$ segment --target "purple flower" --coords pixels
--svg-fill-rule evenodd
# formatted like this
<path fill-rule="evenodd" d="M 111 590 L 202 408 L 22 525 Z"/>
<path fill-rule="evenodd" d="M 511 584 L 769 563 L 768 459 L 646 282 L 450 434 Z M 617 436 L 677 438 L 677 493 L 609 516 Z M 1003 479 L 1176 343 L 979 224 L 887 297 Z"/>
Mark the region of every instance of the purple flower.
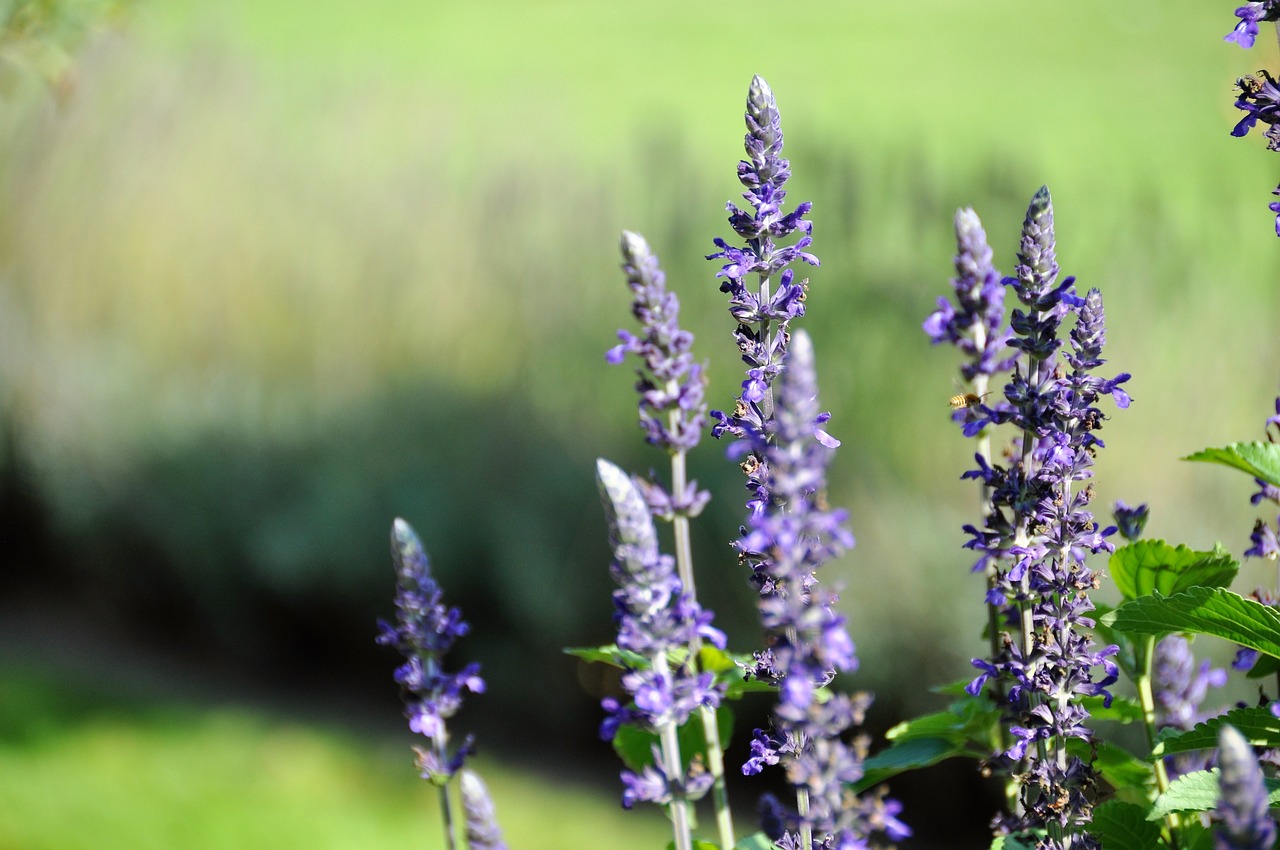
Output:
<path fill-rule="evenodd" d="M 693 362 L 690 351 L 694 340 L 693 335 L 679 326 L 679 300 L 665 287 L 665 276 L 645 240 L 636 233 L 623 232 L 620 241 L 624 272 L 634 296 L 632 312 L 643 328 L 640 337 L 622 329 L 618 333 L 620 344 L 609 350 L 605 358 L 611 363 L 620 363 L 629 352 L 641 359 L 636 388 L 640 396 L 640 420 L 648 442 L 674 452 L 691 450 L 700 440 L 706 412 L 703 396 L 706 380 L 702 366 Z M 706 501 L 704 496 L 699 504 L 697 498 L 692 499 L 694 515 Z"/>
<path fill-rule="evenodd" d="M 1260 121 L 1268 125 L 1275 125 L 1280 119 L 1280 87 L 1275 79 L 1266 70 L 1259 70 L 1258 76 L 1248 75 L 1237 79 L 1236 86 L 1239 92 L 1235 106 L 1247 114 L 1234 126 L 1231 135 L 1242 138 Z M 1280 149 L 1280 141 L 1268 131 L 1267 136 L 1270 150 Z"/>
<path fill-rule="evenodd" d="M 1113 512 L 1113 516 L 1120 534 L 1128 541 L 1134 541 L 1141 537 L 1149 518 L 1149 510 L 1147 505 L 1143 504 L 1131 507 L 1122 501 L 1117 501 Z"/>
<path fill-rule="evenodd" d="M 711 432 L 718 438 L 726 432 L 740 438 L 760 431 L 772 412 L 770 388 L 781 369 L 787 351 L 789 320 L 804 315 L 807 279 L 796 283 L 791 265 L 797 261 L 816 266 L 819 261 L 810 251 L 812 223 L 805 218 L 812 205 L 804 201 L 789 213 L 784 211 L 785 184 L 790 175 L 790 163 L 781 156 L 783 141 L 780 118 L 774 96 L 764 79 L 757 75 L 751 82 L 747 98 L 745 147 L 748 159 L 738 163 L 738 178 L 747 191 L 742 195 L 750 207 L 744 210 L 729 202 L 729 224 L 744 244 L 732 245 L 720 237 L 713 241 L 720 250 L 707 257 L 725 261 L 716 276 L 724 279 L 719 288 L 730 296 L 730 313 L 738 323 L 734 337 L 748 371 L 732 412 L 711 411 L 716 423 Z M 792 245 L 783 242 L 798 231 L 801 235 Z"/>
<path fill-rule="evenodd" d="M 1156 722 L 1158 728 L 1172 728 L 1185 731 L 1216 713 L 1202 712 L 1201 706 L 1210 688 L 1222 688 L 1227 682 L 1226 670 L 1214 668 L 1207 659 L 1197 665 L 1188 639 L 1178 635 L 1165 636 L 1157 645 L 1153 665 L 1153 688 L 1157 711 Z M 1205 768 L 1209 765 L 1202 753 L 1188 753 L 1166 758 L 1171 778 Z"/>
<path fill-rule="evenodd" d="M 992 264 L 992 252 L 978 216 L 970 207 L 957 211 L 955 218 L 957 253 L 954 260 L 957 276 L 951 280 L 955 301 L 954 305 L 943 296 L 938 299 L 938 309 L 926 319 L 922 328 L 934 344 L 945 342 L 955 345 L 966 358 L 961 367 L 962 376 L 967 383 L 980 376 L 989 376 L 1009 369 L 1012 363 L 1005 355 L 1009 331 L 1004 325 L 1004 287 L 1001 276 Z"/>
<path fill-rule="evenodd" d="M 618 467 L 602 459 L 597 461 L 597 480 L 609 521 L 610 543 L 614 556 L 610 571 L 618 585 L 614 598 L 618 648 L 645 657 L 646 664 L 626 668 L 621 683 L 633 700 L 627 707 L 612 698 L 603 702 L 607 715 L 601 729 L 602 737 L 612 737 L 624 722 L 652 731 L 681 726 L 699 706 L 717 707 L 723 691 L 710 672 L 698 672 L 688 658 L 673 667 L 670 654 L 676 650 L 685 650 L 697 637 L 724 648 L 724 635 L 711 626 L 711 616 L 684 593 L 672 558 L 660 553 L 652 515 L 641 492 L 631 478 Z M 656 799 L 640 793 L 657 781 L 648 773 L 638 776 L 629 772 L 623 776 L 629 800 Z M 687 776 L 683 792 L 691 794 L 700 787 Z M 663 774 L 664 788 L 673 780 Z"/>
<path fill-rule="evenodd" d="M 1275 21 L 1280 18 L 1280 3 L 1275 0 L 1255 0 L 1235 9 L 1235 16 L 1241 20 L 1223 40 L 1237 43 L 1240 47 L 1248 49 L 1252 47 L 1258 34 L 1260 22 Z"/>
<path fill-rule="evenodd" d="M 1099 291 L 1077 294 L 1072 277 L 1059 279 L 1051 199 L 1045 187 L 1032 199 L 1023 228 L 1015 277 L 1005 279 L 1021 306 L 1012 312 L 1009 346 L 1017 352 L 1001 405 L 984 405 L 975 417 L 977 430 L 990 425 L 1012 424 L 1018 436 L 1007 467 L 991 463 L 978 454 L 978 468 L 964 476 L 981 480 L 990 496 L 985 527 L 965 526 L 971 537 L 966 546 L 981 554 L 980 565 L 992 571 L 986 601 L 997 607 L 1010 632 L 996 642 L 993 657 L 972 662 L 981 672 L 968 689 L 973 694 L 995 679 L 995 697 L 1006 702 L 1011 740 L 1001 758 L 1020 781 L 1023 815 L 1004 824 L 1013 832 L 1052 827 L 1074 836 L 1073 846 L 1090 846 L 1093 841 L 1081 830 L 1089 822 L 1094 776 L 1091 765 L 1065 753 L 1067 738 L 1091 739 L 1082 696 L 1101 696 L 1110 703 L 1108 688 L 1118 678 L 1114 646 L 1095 649 L 1090 633 L 1092 604 L 1087 594 L 1100 581 L 1086 563 L 1086 554 L 1113 551 L 1106 539 L 1115 529 L 1100 529 L 1088 507 L 1093 497 L 1092 488 L 1075 485 L 1092 477 L 1093 455 L 1103 444 L 1097 435 L 1105 418 L 1096 404 L 1107 395 L 1122 409 L 1131 402 L 1121 385 L 1130 379 L 1126 373 L 1107 379 L 1094 374 L 1104 362 L 1105 316 Z M 1074 313 L 1076 322 L 1064 339 L 1062 323 Z"/>
<path fill-rule="evenodd" d="M 770 730 L 757 730 L 743 773 L 757 773 L 768 765 L 779 764 L 785 769 L 790 783 L 807 798 L 808 808 L 784 816 L 792 843 L 800 841 L 795 832 L 812 835 L 814 846 L 858 847 L 876 827 L 870 815 L 877 814 L 883 828 L 902 829 L 894 807 L 864 808 L 850 803 L 846 786 L 862 777 L 861 750 L 842 741 L 848 728 L 862 723 L 869 695 L 819 694 L 837 672 L 855 670 L 858 661 L 842 615 L 835 612 L 836 595 L 818 580 L 817 569 L 855 543 L 844 511 L 825 504 L 825 471 L 832 452 L 818 438 L 820 420 L 813 350 L 807 334 L 796 333 L 779 383 L 775 415 L 752 443 L 752 452 L 766 461 L 768 500 L 750 518 L 740 547 L 743 552 L 768 553 L 758 564 L 765 593 L 760 598 L 761 619 L 770 637 L 770 649 L 758 654 L 750 674 L 779 685 L 779 697 Z"/>
<path fill-rule="evenodd" d="M 460 777 L 461 793 L 467 842 L 469 850 L 508 850 L 497 822 L 493 803 L 485 784 L 478 775 L 469 770 L 463 770 Z"/>
<path fill-rule="evenodd" d="M 484 692 L 478 664 L 469 664 L 457 673 L 446 673 L 441 666 L 442 658 L 457 639 L 469 631 L 458 609 L 444 606 L 441 592 L 430 571 L 426 554 L 415 532 L 403 519 L 396 518 L 392 527 L 391 548 L 397 574 L 396 606 L 397 618 L 395 625 L 379 620 L 378 643 L 396 648 L 407 660 L 395 672 L 394 677 L 401 689 L 411 730 L 426 737 L 433 745 L 431 749 L 415 748 L 423 777 L 441 786 L 460 769 L 466 756 L 473 750 L 472 740 L 469 736 L 458 749 L 450 755 L 445 721 L 461 707 L 463 691 Z"/>
<path fill-rule="evenodd" d="M 1280 237 L 1280 201 L 1273 201 L 1267 206 L 1271 211 L 1276 214 L 1275 227 L 1277 236 Z M 1280 195 L 1280 185 L 1276 189 L 1272 190 L 1272 195 Z"/>
<path fill-rule="evenodd" d="M 1219 734 L 1220 797 L 1216 813 L 1217 821 L 1214 838 L 1216 850 L 1271 850 L 1276 838 L 1276 825 L 1269 815 L 1267 790 L 1261 768 L 1250 744 L 1234 727 L 1224 724 Z"/>

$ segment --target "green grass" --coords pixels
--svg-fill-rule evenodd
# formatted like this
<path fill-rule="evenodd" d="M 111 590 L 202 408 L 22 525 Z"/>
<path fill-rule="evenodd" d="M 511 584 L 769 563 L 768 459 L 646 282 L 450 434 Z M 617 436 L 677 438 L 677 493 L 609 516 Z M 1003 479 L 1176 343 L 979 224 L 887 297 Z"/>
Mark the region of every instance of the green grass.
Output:
<path fill-rule="evenodd" d="M 416 777 L 408 749 L 380 738 L 341 733 L 246 709 L 210 709 L 180 704 L 139 706 L 136 701 L 107 699 L 8 668 L 0 673 L 0 848 L 7 850 L 97 850 L 128 847 L 137 850 L 254 850 L 363 850 L 443 847 L 435 790 Z M 476 766 L 489 784 L 509 844 L 530 850 L 596 847 L 600 836 L 609 835 L 608 847 L 661 847 L 668 830 L 656 812 L 623 812 L 607 789 L 587 789 L 481 760 Z"/>

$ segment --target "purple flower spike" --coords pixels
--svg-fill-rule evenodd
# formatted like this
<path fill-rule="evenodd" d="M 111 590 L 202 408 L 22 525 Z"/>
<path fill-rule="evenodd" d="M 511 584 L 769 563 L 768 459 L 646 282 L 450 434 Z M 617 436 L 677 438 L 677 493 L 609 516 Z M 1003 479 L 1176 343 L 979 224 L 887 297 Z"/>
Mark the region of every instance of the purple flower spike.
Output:
<path fill-rule="evenodd" d="M 467 843 L 470 850 L 508 850 L 497 822 L 493 803 L 485 784 L 478 775 L 468 769 L 461 772 L 460 782 Z"/>
<path fill-rule="evenodd" d="M 957 253 L 955 259 L 956 276 L 951 282 L 955 299 L 954 305 L 944 298 L 938 298 L 938 309 L 926 319 L 923 328 L 934 344 L 945 342 L 955 345 L 967 358 L 961 369 L 964 379 L 969 383 L 980 375 L 989 376 L 1009 369 L 1012 363 L 1002 356 L 1010 333 L 1004 326 L 1004 287 L 1001 276 L 992 264 L 992 253 L 979 217 L 970 207 L 957 211 L 955 218 Z"/>
<path fill-rule="evenodd" d="M 398 619 L 394 625 L 380 619 L 377 643 L 395 648 L 405 656 L 406 662 L 396 670 L 394 676 L 401 689 L 411 730 L 432 741 L 432 749 L 415 748 L 422 777 L 442 786 L 462 767 L 464 759 L 472 750 L 472 740 L 469 736 L 453 754 L 449 753 L 445 721 L 461 707 L 463 691 L 484 692 L 478 664 L 470 664 L 457 673 L 446 673 L 441 666 L 442 659 L 456 639 L 469 631 L 458 609 L 444 606 L 441 592 L 430 571 L 426 554 L 415 532 L 404 519 L 394 520 L 391 536 L 391 548 L 397 574 L 396 606 Z"/>
<path fill-rule="evenodd" d="M 975 437 L 989 426 L 1010 424 L 1018 435 L 1005 467 L 978 452 L 976 468 L 963 476 L 982 481 L 987 502 L 984 527 L 964 526 L 988 580 L 986 599 L 994 623 L 1004 623 L 1007 631 L 993 636 L 991 658 L 973 660 L 979 674 L 966 690 L 975 695 L 987 687 L 1006 707 L 1009 737 L 994 762 L 1020 782 L 1022 812 L 1001 822 L 1009 833 L 1049 829 L 1071 837 L 1071 847 L 1093 848 L 1097 844 L 1086 832 L 1095 780 L 1092 765 L 1066 752 L 1068 738 L 1091 739 L 1082 696 L 1101 696 L 1110 703 L 1109 686 L 1117 680 L 1116 647 L 1095 648 L 1090 633 L 1092 604 L 1087 595 L 1100 581 L 1085 562 L 1088 553 L 1110 552 L 1114 548 L 1106 539 L 1116 528 L 1101 529 L 1089 509 L 1093 488 L 1077 484 L 1092 477 L 1093 453 L 1104 445 L 1096 434 L 1106 418 L 1097 405 L 1104 395 L 1124 409 L 1131 400 L 1121 387 L 1130 375 L 1103 378 L 1094 373 L 1104 364 L 1105 317 L 1101 295 L 1094 289 L 1081 298 L 1071 277 L 1059 278 L 1052 201 L 1044 186 L 1031 200 L 1023 227 L 1015 276 L 1004 280 L 1021 305 L 1012 312 L 1008 345 L 1015 352 L 1003 401 L 967 410 L 964 434 Z M 966 247 L 975 226 L 956 218 L 961 257 L 984 255 Z M 1130 533 L 1138 533 L 1138 511 L 1125 508 Z M 1069 334 L 1063 334 L 1063 322 L 1074 313 L 1075 321 Z M 961 281 L 968 265 L 957 261 Z M 999 327 L 988 318 L 985 328 Z"/>
<path fill-rule="evenodd" d="M 1276 824 L 1269 815 L 1268 796 L 1261 767 L 1248 741 L 1234 727 L 1224 724 L 1219 734 L 1220 795 L 1214 841 L 1215 850 L 1271 850 L 1276 838 Z"/>
<path fill-rule="evenodd" d="M 1214 667 L 1206 660 L 1197 664 L 1188 639 L 1179 635 L 1165 636 L 1157 645 L 1153 665 L 1153 689 L 1157 712 L 1157 729 L 1170 728 L 1186 731 L 1219 712 L 1205 712 L 1200 709 L 1210 688 L 1222 688 L 1227 682 L 1226 670 Z M 1166 765 L 1171 779 L 1209 766 L 1204 752 L 1181 753 L 1166 759 Z"/>
<path fill-rule="evenodd" d="M 640 420 L 648 442 L 672 452 L 691 450 L 700 441 L 706 410 L 703 397 L 706 380 L 703 368 L 692 360 L 693 335 L 679 327 L 679 300 L 666 287 L 664 274 L 645 240 L 636 233 L 623 232 L 620 245 L 627 282 L 634 295 L 632 313 L 642 326 L 642 335 L 636 336 L 624 330 L 617 333 L 621 343 L 608 351 L 606 358 L 610 363 L 621 363 L 626 353 L 635 354 L 642 362 L 636 387 L 640 397 Z"/>
<path fill-rule="evenodd" d="M 618 648 L 644 656 L 646 665 L 625 668 L 621 683 L 633 700 L 628 707 L 611 698 L 602 703 L 608 715 L 602 726 L 602 736 L 612 737 L 623 723 L 654 731 L 682 725 L 697 708 L 719 706 L 723 689 L 709 672 L 698 672 L 688 660 L 674 666 L 668 662 L 673 651 L 686 649 L 698 637 L 723 648 L 724 635 L 710 625 L 711 616 L 683 591 L 672 558 L 660 553 L 651 512 L 637 484 L 617 466 L 602 459 L 597 461 L 597 480 L 607 514 L 614 560 L 610 571 L 619 586 L 614 595 Z M 624 801 L 650 800 L 661 804 L 670 800 L 669 789 L 674 783 L 685 797 L 692 797 L 708 787 L 698 776 L 669 777 L 660 759 L 652 770 L 640 775 L 624 772 Z M 657 787 L 657 776 L 662 778 L 662 794 L 648 793 Z"/>
<path fill-rule="evenodd" d="M 724 279 L 719 288 L 730 296 L 730 312 L 738 323 L 734 336 L 747 368 L 747 380 L 732 412 L 711 411 L 716 423 L 711 432 L 718 438 L 726 433 L 742 438 L 761 429 L 772 413 L 771 386 L 781 370 L 789 338 L 788 328 L 791 319 L 804 315 L 808 280 L 796 282 L 790 266 L 796 262 L 817 266 L 820 261 L 810 252 L 812 223 L 805 218 L 812 206 L 807 201 L 784 213 L 785 184 L 790 175 L 790 163 L 781 156 L 783 141 L 780 116 L 773 93 L 758 74 L 752 80 L 747 97 L 745 148 L 748 158 L 738 164 L 738 179 L 747 190 L 743 195 L 750 207 L 744 210 L 729 202 L 729 225 L 746 244 L 736 246 L 718 237 L 713 243 L 720 249 L 706 258 L 725 261 L 716 276 Z M 782 243 L 798 231 L 802 235 L 792 244 Z"/>
<path fill-rule="evenodd" d="M 1235 9 L 1235 16 L 1240 20 L 1231 33 L 1223 37 L 1225 41 L 1237 43 L 1242 48 L 1252 48 L 1259 31 L 1258 23 L 1280 20 L 1280 3 L 1276 0 L 1255 0 Z"/>
<path fill-rule="evenodd" d="M 843 735 L 851 726 L 860 725 L 871 697 L 818 693 L 838 672 L 855 670 L 858 661 L 842 615 L 835 612 L 836 595 L 821 584 L 815 573 L 822 565 L 855 543 L 846 526 L 847 512 L 825 506 L 825 473 L 832 451 L 819 441 L 817 389 L 812 345 L 805 333 L 795 334 L 778 387 L 776 415 L 751 448 L 768 463 L 767 500 L 750 519 L 740 547 L 744 553 L 768 553 L 758 561 L 762 621 L 771 638 L 770 649 L 758 653 L 750 674 L 779 685 L 779 699 L 769 731 L 757 730 L 743 773 L 758 773 L 767 765 L 781 764 L 793 786 L 808 798 L 807 813 L 770 811 L 791 830 L 779 840 L 779 846 L 807 846 L 799 836 L 809 834 L 815 847 L 861 847 L 873 830 L 891 830 L 900 835 L 910 833 L 896 818 L 898 804 L 851 806 L 846 786 L 862 777 L 862 749 L 844 744 Z"/>

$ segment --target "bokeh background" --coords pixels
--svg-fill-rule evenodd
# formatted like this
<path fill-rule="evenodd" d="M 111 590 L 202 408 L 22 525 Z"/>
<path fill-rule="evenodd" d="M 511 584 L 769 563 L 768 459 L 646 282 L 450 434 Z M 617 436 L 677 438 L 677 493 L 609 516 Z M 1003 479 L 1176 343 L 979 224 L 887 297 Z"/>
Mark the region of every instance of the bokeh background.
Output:
<path fill-rule="evenodd" d="M 981 596 L 959 528 L 975 514 L 973 487 L 958 479 L 973 451 L 948 423 L 958 361 L 918 329 L 951 275 L 953 211 L 970 204 L 982 215 L 1000 267 L 1010 271 L 1025 203 L 1043 182 L 1055 193 L 1061 267 L 1106 295 L 1111 369 L 1132 372 L 1133 407 L 1108 421 L 1097 477 L 1100 511 L 1119 498 L 1152 503 L 1152 535 L 1242 552 L 1252 524 L 1247 478 L 1177 460 L 1204 446 L 1257 438 L 1280 384 L 1280 292 L 1268 194 L 1280 171 L 1257 139 L 1231 140 L 1233 79 L 1276 62 L 1267 37 L 1250 53 L 1220 41 L 1233 24 L 1232 3 L 814 0 L 801 5 L 580 0 L 293 2 L 286 0 L 31 0 L 0 5 L 0 435 L 0 849 L 438 847 L 434 796 L 414 775 L 387 652 L 373 645 L 375 617 L 391 615 L 390 519 L 405 516 L 425 539 L 442 586 L 475 626 L 454 659 L 481 661 L 490 685 L 456 720 L 480 736 L 481 762 L 513 848 L 653 848 L 666 841 L 660 815 L 618 810 L 614 757 L 594 733 L 607 677 L 560 652 L 611 639 L 605 527 L 591 476 L 597 455 L 639 471 L 663 464 L 636 429 L 631 373 L 601 357 L 630 318 L 615 245 L 622 228 L 643 232 L 662 259 L 709 371 L 712 406 L 727 405 L 741 377 L 709 254 L 737 185 L 746 86 L 755 72 L 769 79 L 782 109 L 794 200 L 813 200 L 817 255 L 805 327 L 814 338 L 831 431 L 844 442 L 831 473 L 831 500 L 851 509 L 858 547 L 833 568 L 864 664 L 847 685 L 877 692 L 871 731 L 944 703 L 927 688 L 966 677 L 980 648 Z M 710 439 L 692 457 L 693 472 L 716 496 L 694 533 L 701 591 L 738 648 L 756 644 L 751 593 L 726 547 L 741 518 L 740 474 Z M 894 784 L 918 833 L 905 847 L 982 847 L 994 801 L 968 765 L 944 765 Z M 736 751 L 768 706 L 752 703 L 740 713 Z M 736 786 L 746 822 L 759 786 Z M 1240 586 L 1272 579 L 1250 566 Z"/>

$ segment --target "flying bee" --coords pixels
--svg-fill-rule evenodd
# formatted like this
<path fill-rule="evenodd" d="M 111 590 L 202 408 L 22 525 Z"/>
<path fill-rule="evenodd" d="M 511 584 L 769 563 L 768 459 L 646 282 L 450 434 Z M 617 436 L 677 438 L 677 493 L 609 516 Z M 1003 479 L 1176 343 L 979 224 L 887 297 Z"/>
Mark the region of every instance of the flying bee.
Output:
<path fill-rule="evenodd" d="M 981 403 L 989 393 L 984 393 L 980 395 L 973 393 L 965 393 L 963 394 L 956 394 L 949 398 L 948 403 L 953 410 L 958 410 L 962 408 L 971 408 Z"/>

